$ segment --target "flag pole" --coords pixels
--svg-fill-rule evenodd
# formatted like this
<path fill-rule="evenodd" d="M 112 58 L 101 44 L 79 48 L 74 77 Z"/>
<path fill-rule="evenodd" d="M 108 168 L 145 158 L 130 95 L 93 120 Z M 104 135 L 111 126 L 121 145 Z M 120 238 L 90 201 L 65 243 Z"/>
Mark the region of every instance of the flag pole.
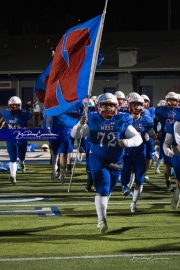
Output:
<path fill-rule="evenodd" d="M 75 167 L 77 162 L 77 158 L 79 153 L 79 150 L 81 145 L 82 137 L 82 133 L 83 127 L 82 125 L 81 132 L 81 137 L 80 137 L 76 153 L 74 162 L 71 175 L 68 189 L 68 192 L 70 192 L 72 182 L 74 174 Z M 87 115 L 88 107 L 88 105 L 86 104 L 84 104 L 84 111 L 85 115 Z"/>
<path fill-rule="evenodd" d="M 106 0 L 103 12 L 101 19 L 100 26 L 99 28 L 97 37 L 95 45 L 94 50 L 92 61 L 90 76 L 88 88 L 88 102 L 89 100 L 92 92 L 92 88 L 95 74 L 95 70 L 96 68 L 99 51 L 100 45 L 103 29 L 105 18 L 107 6 L 108 0 Z M 77 160 L 77 157 L 79 152 L 80 144 L 82 139 L 82 135 L 81 137 L 78 146 L 76 156 L 75 158 L 73 167 L 70 179 L 68 190 L 68 192 L 70 192 L 72 181 L 76 164 Z M 87 114 L 87 107 L 85 110 L 85 114 Z M 83 125 L 82 128 L 83 130 Z"/>
<path fill-rule="evenodd" d="M 90 77 L 88 89 L 88 98 L 89 100 L 92 92 L 92 88 L 94 80 L 95 73 L 97 61 L 99 52 L 100 46 L 102 35 L 104 24 L 106 12 L 108 1 L 109 0 L 106 0 L 105 3 L 105 4 L 102 16 L 98 33 L 95 46 L 92 62 Z"/>

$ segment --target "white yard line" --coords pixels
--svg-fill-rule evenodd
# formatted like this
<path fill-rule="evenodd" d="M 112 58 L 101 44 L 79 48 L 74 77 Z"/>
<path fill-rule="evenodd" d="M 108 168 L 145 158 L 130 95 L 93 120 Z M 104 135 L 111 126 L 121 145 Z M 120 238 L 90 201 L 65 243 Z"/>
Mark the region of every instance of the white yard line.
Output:
<path fill-rule="evenodd" d="M 142 253 L 136 254 L 116 254 L 91 256 L 77 256 L 57 257 L 37 257 L 27 258 L 29 257 L 23 258 L 12 258 L 0 259 L 0 262 L 6 262 L 25 261 L 32 261 L 51 260 L 65 260 L 84 259 L 90 259 L 109 258 L 131 258 L 131 261 L 140 262 L 147 261 L 145 262 L 155 261 L 159 260 L 158 261 L 162 260 L 163 262 L 169 260 L 168 255 L 169 257 L 176 256 L 180 256 L 180 251 L 179 253 L 177 252 L 171 253 L 173 252 L 167 253 L 149 253 L 149 252 L 146 254 L 140 254 Z"/>

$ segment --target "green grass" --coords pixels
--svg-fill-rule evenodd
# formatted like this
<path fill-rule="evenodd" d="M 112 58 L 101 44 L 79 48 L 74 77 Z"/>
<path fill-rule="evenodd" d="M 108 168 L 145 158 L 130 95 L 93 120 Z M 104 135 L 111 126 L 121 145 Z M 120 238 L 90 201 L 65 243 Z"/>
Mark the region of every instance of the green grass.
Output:
<path fill-rule="evenodd" d="M 119 182 L 109 201 L 107 221 L 109 229 L 106 235 L 100 235 L 97 231 L 97 220 L 94 203 L 95 192 L 85 193 L 84 188 L 86 183 L 85 164 L 77 164 L 69 193 L 68 190 L 70 177 L 66 177 L 66 182 L 62 184 L 56 180 L 50 180 L 51 168 L 49 164 L 27 164 L 27 173 L 17 172 L 17 185 L 13 186 L 9 181 L 7 172 L 0 172 L 0 188 L 1 192 L 0 199 L 1 204 L 0 215 L 0 269 L 6 270 L 13 269 L 23 270 L 46 269 L 114 269 L 174 269 L 179 269 L 180 260 L 179 221 L 180 208 L 175 211 L 171 209 L 170 204 L 172 193 L 167 193 L 165 189 L 165 180 L 162 174 L 154 174 L 154 169 L 150 170 L 149 174 L 150 179 L 145 182 L 143 191 L 139 200 L 137 213 L 131 213 L 129 209 L 131 198 L 122 196 Z M 46 216 L 40 216 L 40 211 L 51 215 L 53 206 L 57 215 L 60 211 L 61 216 L 50 215 Z M 47 200 L 37 200 L 43 197 Z M 175 186 L 175 180 L 172 185 Z"/>

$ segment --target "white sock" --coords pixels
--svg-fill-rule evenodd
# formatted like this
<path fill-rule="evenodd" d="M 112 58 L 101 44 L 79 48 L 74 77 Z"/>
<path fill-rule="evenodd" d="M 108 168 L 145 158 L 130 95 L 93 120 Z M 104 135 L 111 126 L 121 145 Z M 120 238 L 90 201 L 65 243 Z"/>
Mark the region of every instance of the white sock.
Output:
<path fill-rule="evenodd" d="M 17 163 L 15 162 L 10 162 L 10 173 L 12 177 L 16 177 L 17 167 Z"/>
<path fill-rule="evenodd" d="M 143 185 L 141 185 L 138 187 L 136 186 L 133 193 L 133 202 L 135 202 L 135 204 L 138 200 L 140 196 L 140 192 L 141 193 L 143 189 Z"/>
<path fill-rule="evenodd" d="M 158 170 L 161 164 L 161 159 L 158 159 L 156 162 L 156 170 Z"/>
<path fill-rule="evenodd" d="M 135 178 L 135 173 L 131 173 L 130 180 L 130 181 L 127 186 L 130 188 L 128 189 L 131 189 L 133 185 Z"/>
<path fill-rule="evenodd" d="M 96 195 L 95 198 L 95 205 L 98 218 L 98 220 L 102 220 L 102 219 L 106 218 L 107 207 L 108 201 L 108 196 L 102 196 Z"/>
<path fill-rule="evenodd" d="M 52 154 L 52 171 L 57 171 L 57 166 L 58 168 L 57 164 L 59 157 L 60 156 L 56 155 Z"/>

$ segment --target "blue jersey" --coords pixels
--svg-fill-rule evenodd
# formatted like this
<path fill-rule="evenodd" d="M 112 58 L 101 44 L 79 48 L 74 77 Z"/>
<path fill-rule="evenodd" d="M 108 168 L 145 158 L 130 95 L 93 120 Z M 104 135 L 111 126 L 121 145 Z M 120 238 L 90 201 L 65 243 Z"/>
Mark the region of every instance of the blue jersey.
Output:
<path fill-rule="evenodd" d="M 144 151 L 144 147 L 146 142 L 145 138 L 145 134 L 152 128 L 154 124 L 153 119 L 149 116 L 145 114 L 142 114 L 140 118 L 138 120 L 134 119 L 133 120 L 132 126 L 136 129 L 141 136 L 143 140 L 142 144 L 136 147 L 131 147 L 125 148 L 125 153 L 133 153 L 141 151 Z"/>
<path fill-rule="evenodd" d="M 146 110 L 148 110 L 151 118 L 154 119 L 155 117 L 155 108 L 154 107 L 150 107 Z"/>
<path fill-rule="evenodd" d="M 29 121 L 32 117 L 32 115 L 29 111 L 22 109 L 23 110 L 19 110 L 19 112 L 14 115 L 12 115 L 9 109 L 4 109 L 2 112 L 2 116 L 6 123 L 8 128 L 10 129 L 25 128 L 27 125 L 28 119 Z"/>
<path fill-rule="evenodd" d="M 52 131 L 56 133 L 57 132 L 61 132 L 62 137 L 64 137 L 64 139 L 69 138 L 70 140 L 70 135 L 71 129 L 72 128 L 64 126 L 62 122 L 60 120 L 59 116 L 53 116 L 52 127 Z"/>
<path fill-rule="evenodd" d="M 159 106 L 155 108 L 155 116 L 156 114 L 159 118 L 161 125 L 162 136 L 165 138 L 165 129 L 166 123 L 168 123 L 173 124 L 176 120 L 179 121 L 180 119 L 180 108 L 177 107 L 173 109 L 170 109 L 166 106 Z"/>
<path fill-rule="evenodd" d="M 125 136 L 124 134 L 128 126 L 132 124 L 133 120 L 131 115 L 128 113 L 122 113 L 120 112 L 116 115 L 112 117 L 108 120 L 106 120 L 97 112 L 90 112 L 92 113 L 88 113 L 88 120 L 87 125 L 89 126 L 90 132 L 90 139 L 91 143 L 90 150 L 95 154 L 101 158 L 103 158 L 111 162 L 116 163 L 123 159 L 122 158 L 124 153 L 124 151 L 119 145 L 117 140 Z"/>

